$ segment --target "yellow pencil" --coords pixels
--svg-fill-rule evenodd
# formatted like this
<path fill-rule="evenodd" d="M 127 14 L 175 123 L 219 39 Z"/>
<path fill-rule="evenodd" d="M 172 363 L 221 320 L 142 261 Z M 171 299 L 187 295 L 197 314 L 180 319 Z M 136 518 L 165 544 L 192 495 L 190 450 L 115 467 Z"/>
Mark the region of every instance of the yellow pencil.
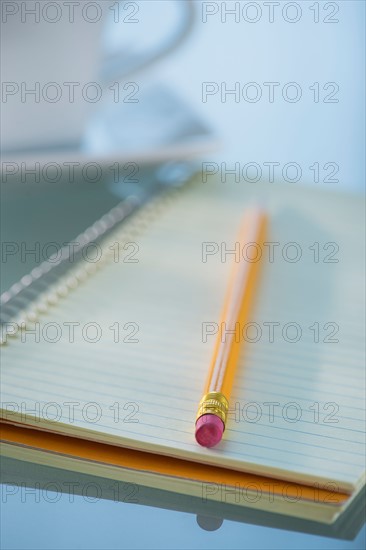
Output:
<path fill-rule="evenodd" d="M 267 226 L 267 215 L 262 208 L 251 208 L 245 215 L 239 241 L 242 247 L 248 251 L 239 263 L 235 265 L 228 290 L 215 345 L 212 361 L 203 396 L 200 402 L 196 420 L 196 427 L 195 436 L 198 443 L 206 447 L 213 447 L 221 441 L 225 427 L 229 405 L 229 400 L 231 392 L 240 350 L 240 338 L 237 338 L 237 328 L 242 329 L 248 319 L 259 273 L 264 240 Z M 251 255 L 248 250 L 252 250 Z"/>

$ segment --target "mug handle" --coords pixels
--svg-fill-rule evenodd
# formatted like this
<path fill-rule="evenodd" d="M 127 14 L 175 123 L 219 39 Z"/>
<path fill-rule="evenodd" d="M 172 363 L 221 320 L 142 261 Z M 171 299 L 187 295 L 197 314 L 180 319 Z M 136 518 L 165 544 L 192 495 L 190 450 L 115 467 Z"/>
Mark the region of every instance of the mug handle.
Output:
<path fill-rule="evenodd" d="M 101 70 L 101 78 L 106 82 L 114 80 L 123 80 L 126 76 L 144 69 L 167 55 L 181 45 L 189 34 L 193 26 L 195 19 L 195 13 L 194 0 L 180 0 L 178 1 L 183 13 L 181 19 L 180 25 L 171 39 L 150 54 L 142 56 L 131 57 L 127 64 L 125 59 L 121 64 L 121 57 L 119 53 L 115 53 L 107 57 L 104 61 Z"/>

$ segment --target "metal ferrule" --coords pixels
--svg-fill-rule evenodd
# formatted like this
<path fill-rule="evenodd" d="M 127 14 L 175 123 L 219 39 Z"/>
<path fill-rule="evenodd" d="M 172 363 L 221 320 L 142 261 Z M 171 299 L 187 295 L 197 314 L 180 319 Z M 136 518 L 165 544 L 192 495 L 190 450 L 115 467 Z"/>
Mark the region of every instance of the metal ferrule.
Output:
<path fill-rule="evenodd" d="M 199 405 L 198 412 L 196 417 L 196 421 L 202 416 L 206 414 L 213 414 L 219 417 L 223 422 L 225 427 L 229 405 L 228 401 L 222 393 L 218 392 L 210 392 L 205 394 L 201 400 Z"/>

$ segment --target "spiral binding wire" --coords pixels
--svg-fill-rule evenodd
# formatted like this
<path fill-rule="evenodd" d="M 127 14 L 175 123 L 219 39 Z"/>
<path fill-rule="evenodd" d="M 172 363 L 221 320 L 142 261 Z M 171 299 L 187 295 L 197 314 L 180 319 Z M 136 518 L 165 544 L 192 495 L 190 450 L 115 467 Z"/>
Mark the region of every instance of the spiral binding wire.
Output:
<path fill-rule="evenodd" d="M 62 247 L 58 260 L 54 262 L 52 257 L 42 263 L 26 275 L 0 296 L 1 311 L 0 320 L 1 331 L 0 338 L 0 345 L 6 344 L 9 338 L 17 335 L 20 330 L 24 330 L 29 323 L 33 323 L 60 300 L 65 297 L 81 283 L 107 263 L 113 260 L 115 251 L 109 244 L 108 236 L 113 235 L 112 243 L 125 244 L 130 238 L 141 234 L 158 215 L 164 206 L 178 190 L 171 189 L 163 194 L 159 193 L 155 198 L 130 195 L 118 204 L 72 241 L 78 245 L 74 247 L 72 262 L 70 260 L 70 246 Z M 87 263 L 83 257 L 83 252 L 90 243 L 101 243 L 104 253 L 96 263 Z M 132 217 L 131 221 L 126 225 L 126 219 Z"/>

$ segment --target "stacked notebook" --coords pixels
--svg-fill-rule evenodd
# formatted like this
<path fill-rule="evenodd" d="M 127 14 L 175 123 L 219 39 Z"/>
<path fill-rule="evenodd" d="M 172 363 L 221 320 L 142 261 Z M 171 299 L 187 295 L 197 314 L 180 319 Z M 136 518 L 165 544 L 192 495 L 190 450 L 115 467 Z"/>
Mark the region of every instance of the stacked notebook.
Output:
<path fill-rule="evenodd" d="M 12 321 L 4 333 L 2 388 L 3 452 L 8 456 L 123 480 L 193 496 L 331 523 L 352 501 L 365 483 L 364 413 L 365 409 L 363 339 L 364 330 L 363 287 L 363 201 L 357 197 L 294 186 L 250 185 L 195 180 L 182 189 L 172 191 L 148 205 L 104 240 L 100 261 L 93 263 L 82 257 L 61 280 L 51 281 L 46 290 Z M 265 200 L 270 216 L 268 243 L 262 250 L 262 275 L 249 326 L 242 327 L 243 346 L 230 406 L 229 419 L 222 442 L 212 450 L 198 446 L 194 438 L 194 421 L 215 343 L 214 328 L 218 322 L 233 261 L 246 261 L 245 251 L 236 241 L 244 210 L 251 203 Z"/>

